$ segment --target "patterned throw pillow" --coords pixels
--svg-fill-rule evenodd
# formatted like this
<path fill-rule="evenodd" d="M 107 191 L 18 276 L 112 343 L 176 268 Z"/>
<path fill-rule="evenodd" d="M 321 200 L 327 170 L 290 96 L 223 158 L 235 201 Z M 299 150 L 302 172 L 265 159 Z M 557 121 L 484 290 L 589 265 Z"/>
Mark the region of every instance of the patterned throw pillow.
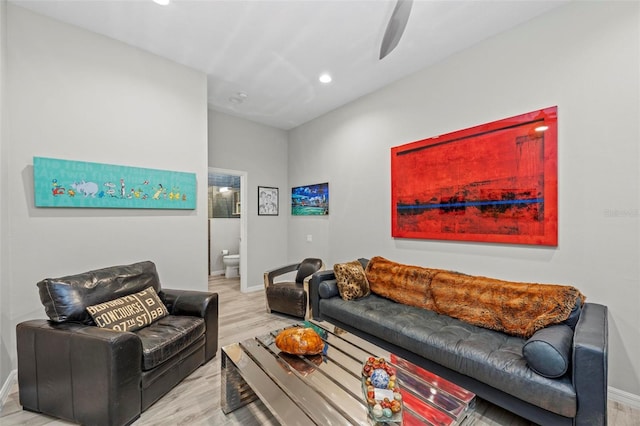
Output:
<path fill-rule="evenodd" d="M 356 260 L 351 262 L 339 264 L 335 264 L 333 269 L 335 274 L 338 288 L 341 297 L 345 300 L 352 300 L 367 296 L 370 294 L 369 284 L 366 277 L 365 272 L 360 262 Z"/>
<path fill-rule="evenodd" d="M 98 327 L 107 328 L 118 331 L 133 331 L 144 327 L 169 314 L 165 306 L 157 295 L 153 287 L 150 287 L 140 292 L 99 304 L 87 307 L 86 309 Z"/>

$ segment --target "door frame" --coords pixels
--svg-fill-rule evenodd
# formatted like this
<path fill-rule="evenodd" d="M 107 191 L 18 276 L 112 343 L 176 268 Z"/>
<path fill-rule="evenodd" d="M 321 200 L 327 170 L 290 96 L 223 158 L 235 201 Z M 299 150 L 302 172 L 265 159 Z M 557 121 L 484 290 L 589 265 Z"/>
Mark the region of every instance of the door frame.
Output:
<path fill-rule="evenodd" d="M 247 200 L 247 188 L 248 172 L 244 171 L 220 168 L 216 167 L 208 167 L 208 173 L 215 173 L 232 175 L 236 176 L 240 176 L 240 196 L 241 200 L 240 227 L 240 265 L 239 269 L 240 275 L 240 288 L 241 292 L 247 292 L 247 276 L 248 272 L 247 263 L 248 244 L 247 225 L 248 217 Z"/>

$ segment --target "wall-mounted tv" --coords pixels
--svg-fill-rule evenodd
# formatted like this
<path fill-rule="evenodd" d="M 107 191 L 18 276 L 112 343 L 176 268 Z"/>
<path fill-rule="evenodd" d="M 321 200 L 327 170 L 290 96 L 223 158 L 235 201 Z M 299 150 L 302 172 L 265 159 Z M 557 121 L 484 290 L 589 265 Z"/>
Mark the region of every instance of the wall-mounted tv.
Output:
<path fill-rule="evenodd" d="M 320 184 L 307 185 L 292 188 L 291 199 L 291 215 L 329 215 L 329 183 L 322 183 Z"/>

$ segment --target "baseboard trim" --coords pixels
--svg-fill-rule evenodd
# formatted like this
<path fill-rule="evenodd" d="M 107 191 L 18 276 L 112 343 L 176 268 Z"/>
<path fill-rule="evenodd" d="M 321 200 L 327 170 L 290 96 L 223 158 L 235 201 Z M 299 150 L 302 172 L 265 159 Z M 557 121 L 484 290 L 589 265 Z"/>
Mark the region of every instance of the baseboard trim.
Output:
<path fill-rule="evenodd" d="M 260 291 L 264 291 L 264 285 L 260 285 L 262 284 L 254 286 L 248 287 L 246 288 L 245 293 L 248 293 Z"/>
<path fill-rule="evenodd" d="M 3 408 L 13 385 L 16 379 L 17 375 L 17 370 L 12 370 L 9 374 L 5 382 L 0 390 L 0 412 Z"/>
<path fill-rule="evenodd" d="M 608 387 L 608 399 L 636 409 L 640 409 L 640 395 L 637 395 L 611 387 Z"/>

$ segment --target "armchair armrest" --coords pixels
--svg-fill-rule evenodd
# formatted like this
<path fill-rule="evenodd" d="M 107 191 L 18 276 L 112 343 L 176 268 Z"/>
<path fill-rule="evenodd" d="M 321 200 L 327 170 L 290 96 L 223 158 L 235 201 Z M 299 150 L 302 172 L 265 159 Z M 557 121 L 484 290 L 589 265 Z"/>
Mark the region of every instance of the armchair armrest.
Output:
<path fill-rule="evenodd" d="M 608 372 L 608 329 L 607 306 L 591 303 L 585 303 L 583 309 L 575 329 L 573 345 L 572 376 L 578 402 L 578 410 L 574 425 L 604 425 L 607 421 L 607 394 Z"/>
<path fill-rule="evenodd" d="M 306 298 L 305 311 L 304 316 L 304 320 L 308 320 L 311 319 L 311 315 L 310 294 L 310 282 L 312 278 L 313 275 L 309 275 L 304 279 L 303 284 L 303 291 L 305 292 Z"/>
<path fill-rule="evenodd" d="M 166 289 L 162 289 L 161 294 L 161 298 L 171 315 L 184 315 L 200 317 L 205 320 L 206 334 L 205 363 L 215 356 L 218 348 L 218 294 L 210 292 L 184 290 Z"/>
<path fill-rule="evenodd" d="M 26 409 L 85 424 L 129 424 L 141 414 L 141 372 L 142 346 L 137 336 L 130 332 L 122 332 L 74 323 L 55 323 L 45 320 L 32 320 L 17 324 L 16 329 L 19 391 L 20 403 Z"/>
<path fill-rule="evenodd" d="M 283 275 L 287 273 L 297 271 L 300 265 L 300 263 L 293 264 L 282 266 L 264 273 L 264 285 L 266 289 L 273 283 L 276 277 Z"/>

